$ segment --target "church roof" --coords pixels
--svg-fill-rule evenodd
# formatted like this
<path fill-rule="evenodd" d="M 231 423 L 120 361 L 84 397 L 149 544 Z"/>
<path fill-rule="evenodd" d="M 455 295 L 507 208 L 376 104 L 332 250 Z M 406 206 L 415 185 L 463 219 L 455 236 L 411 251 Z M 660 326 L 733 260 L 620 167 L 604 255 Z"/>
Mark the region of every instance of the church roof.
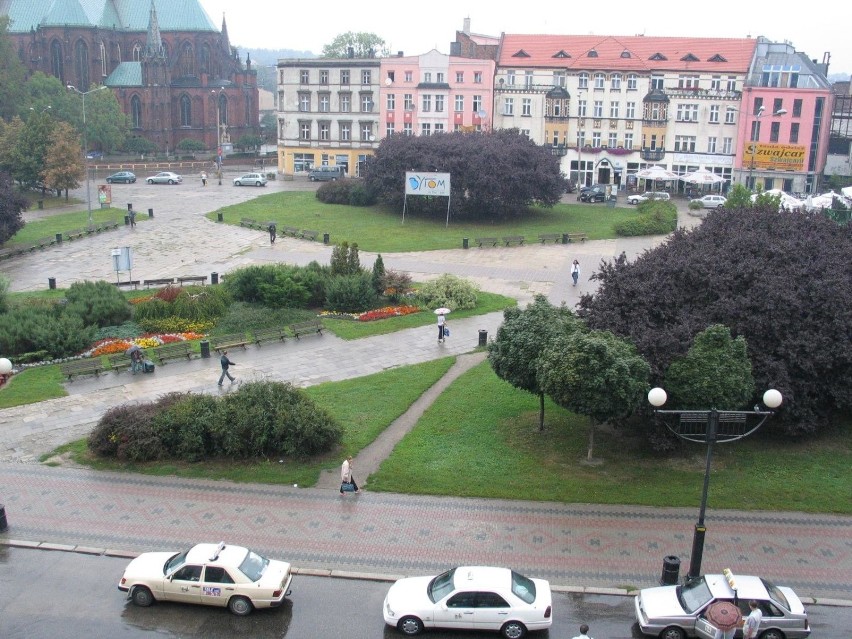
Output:
<path fill-rule="evenodd" d="M 142 87 L 142 71 L 141 62 L 135 61 L 127 61 L 119 64 L 109 75 L 103 83 L 111 88 L 126 87 Z"/>
<path fill-rule="evenodd" d="M 146 2 L 142 0 L 0 0 L 0 14 L 10 16 L 9 33 L 25 33 L 42 26 L 85 26 L 136 32 L 147 32 L 152 3 L 156 8 L 160 32 L 179 31 L 190 31 L 219 33 L 218 29 L 197 0 L 161 0 L 157 2 Z"/>

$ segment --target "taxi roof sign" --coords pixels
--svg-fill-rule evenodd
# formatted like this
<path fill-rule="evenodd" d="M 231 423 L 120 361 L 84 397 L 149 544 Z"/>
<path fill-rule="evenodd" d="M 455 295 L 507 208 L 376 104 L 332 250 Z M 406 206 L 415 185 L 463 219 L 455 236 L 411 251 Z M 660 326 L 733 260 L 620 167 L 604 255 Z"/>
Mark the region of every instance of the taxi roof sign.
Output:
<path fill-rule="evenodd" d="M 729 568 L 725 568 L 722 572 L 728 584 L 733 591 L 737 592 L 737 587 L 734 575 Z"/>

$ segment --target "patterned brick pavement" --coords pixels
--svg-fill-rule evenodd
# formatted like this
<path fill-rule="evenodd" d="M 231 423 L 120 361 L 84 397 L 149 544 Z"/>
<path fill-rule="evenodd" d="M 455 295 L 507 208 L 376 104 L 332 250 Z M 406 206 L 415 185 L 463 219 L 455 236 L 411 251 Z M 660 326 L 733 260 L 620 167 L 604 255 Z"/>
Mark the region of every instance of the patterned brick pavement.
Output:
<path fill-rule="evenodd" d="M 462 563 L 505 565 L 550 579 L 555 585 L 615 588 L 654 586 L 661 573 L 663 556 L 689 557 L 695 513 L 692 509 L 671 509 L 409 496 L 368 492 L 341 498 L 335 491 L 137 476 L 20 464 L 0 464 L 5 504 L 10 527 L 0 538 L 132 551 L 177 548 L 202 540 L 240 543 L 293 562 L 296 567 L 399 575 L 424 574 Z M 709 572 L 729 567 L 737 573 L 766 575 L 779 583 L 793 586 L 801 596 L 852 600 L 852 518 L 769 512 L 759 513 L 713 510 L 709 512 L 704 569 Z"/>

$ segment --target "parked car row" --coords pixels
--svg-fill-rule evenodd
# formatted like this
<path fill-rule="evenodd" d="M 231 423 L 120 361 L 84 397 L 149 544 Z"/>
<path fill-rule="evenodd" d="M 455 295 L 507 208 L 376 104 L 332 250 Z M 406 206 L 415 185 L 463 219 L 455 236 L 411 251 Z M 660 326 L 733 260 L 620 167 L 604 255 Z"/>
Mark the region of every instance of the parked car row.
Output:
<path fill-rule="evenodd" d="M 268 181 L 265 173 L 252 172 L 233 179 L 233 185 L 238 186 L 248 185 L 255 186 L 266 186 Z M 182 176 L 173 172 L 160 172 L 155 175 L 147 177 L 145 180 L 147 184 L 180 184 L 183 180 Z M 120 171 L 107 176 L 105 179 L 108 184 L 119 183 L 135 183 L 137 178 L 133 172 L 129 171 Z"/>

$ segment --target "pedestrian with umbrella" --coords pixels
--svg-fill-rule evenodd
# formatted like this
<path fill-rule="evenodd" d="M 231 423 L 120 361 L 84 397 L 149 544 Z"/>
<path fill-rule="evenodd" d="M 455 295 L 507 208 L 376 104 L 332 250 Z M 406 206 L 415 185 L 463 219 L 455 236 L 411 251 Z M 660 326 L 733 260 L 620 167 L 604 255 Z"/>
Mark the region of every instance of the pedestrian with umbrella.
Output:
<path fill-rule="evenodd" d="M 129 355 L 131 363 L 131 372 L 135 375 L 138 370 L 142 370 L 143 361 L 142 356 L 143 351 L 139 346 L 134 343 L 127 349 L 126 353 Z"/>
<path fill-rule="evenodd" d="M 727 601 L 717 601 L 710 605 L 705 614 L 707 621 L 716 628 L 714 639 L 733 639 L 737 628 L 741 625 L 742 621 L 741 611 L 738 606 L 731 602 Z"/>
<path fill-rule="evenodd" d="M 451 313 L 450 309 L 442 307 L 434 310 L 434 313 L 438 316 L 437 320 L 438 330 L 438 343 L 443 343 L 446 336 L 449 336 L 449 330 L 446 326 L 446 314 Z"/>

